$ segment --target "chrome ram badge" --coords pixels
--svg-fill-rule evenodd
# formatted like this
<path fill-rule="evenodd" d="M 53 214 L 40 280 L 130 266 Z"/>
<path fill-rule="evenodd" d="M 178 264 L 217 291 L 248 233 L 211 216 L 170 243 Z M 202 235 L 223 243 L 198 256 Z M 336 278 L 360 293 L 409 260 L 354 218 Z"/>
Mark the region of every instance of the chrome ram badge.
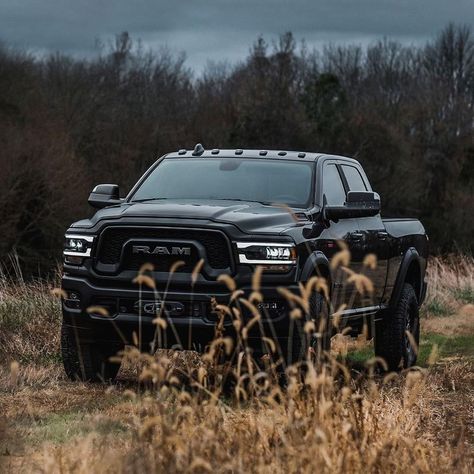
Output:
<path fill-rule="evenodd" d="M 132 246 L 132 253 L 136 254 L 153 255 L 174 255 L 187 256 L 191 255 L 191 247 L 182 247 L 174 246 L 170 247 L 164 246 L 159 246 L 153 247 L 142 245 Z"/>

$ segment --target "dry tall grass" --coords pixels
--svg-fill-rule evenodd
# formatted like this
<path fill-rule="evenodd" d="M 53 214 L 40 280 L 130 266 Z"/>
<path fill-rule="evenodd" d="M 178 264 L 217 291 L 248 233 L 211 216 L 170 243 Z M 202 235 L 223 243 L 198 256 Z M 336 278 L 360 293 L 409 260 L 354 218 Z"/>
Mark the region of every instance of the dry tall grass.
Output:
<path fill-rule="evenodd" d="M 58 285 L 58 281 L 40 281 L 26 282 L 21 279 L 16 279 L 14 283 L 0 273 L 0 354 L 9 361 L 16 360 L 22 363 L 30 363 L 34 362 L 43 363 L 58 359 L 59 335 L 58 330 L 61 318 L 59 302 L 51 294 L 50 290 Z"/>
<path fill-rule="evenodd" d="M 131 435 L 124 439 L 115 435 L 102 436 L 96 433 L 60 449 L 47 449 L 41 460 L 41 466 L 49 471 L 102 472 L 395 472 L 469 472 L 471 459 L 462 429 L 454 433 L 444 426 L 445 418 L 438 405 L 442 400 L 441 387 L 421 372 L 414 372 L 396 382 L 368 381 L 359 385 L 351 381 L 343 388 L 330 372 L 322 374 L 304 386 L 294 384 L 282 395 L 276 388 L 242 405 L 189 393 L 176 387 L 141 394 L 127 393 L 134 401 L 122 400 L 108 416 L 125 420 Z"/>
<path fill-rule="evenodd" d="M 472 472 L 474 437 L 474 378 L 471 361 L 437 361 L 434 353 L 427 367 L 386 375 L 375 371 L 376 360 L 370 360 L 364 365 L 347 364 L 333 353 L 328 363 L 317 367 L 311 364 L 303 375 L 294 367 L 288 370 L 288 386 L 283 388 L 273 370 L 263 371 L 243 352 L 236 368 L 216 363 L 217 357 L 183 357 L 181 353 L 161 352 L 154 357 L 129 348 L 123 354 L 125 369 L 118 384 L 109 387 L 67 382 L 62 378 L 56 364 L 59 304 L 49 293 L 50 286 L 38 283 L 13 286 L 4 280 L 0 289 L 0 354 L 6 361 L 2 366 L 0 400 L 7 420 L 3 435 L 8 440 L 23 433 L 13 421 L 26 418 L 34 425 L 50 411 L 58 413 L 82 410 L 91 428 L 59 443 L 49 441 L 42 448 L 26 449 L 24 457 L 2 456 L 5 468 L 18 471 L 69 472 L 386 472 Z M 436 318 L 428 305 L 437 300 L 448 302 L 453 312 L 468 305 L 474 271 L 473 260 L 443 262 L 435 259 L 429 270 L 431 285 L 428 301 L 427 320 Z M 234 384 L 223 383 L 230 370 L 234 373 Z M 77 423 L 74 418 L 67 429 L 73 432 Z M 9 363 L 20 359 L 20 366 Z M 458 291 L 465 288 L 461 298 Z"/>
<path fill-rule="evenodd" d="M 429 315 L 446 315 L 453 314 L 467 304 L 474 305 L 474 257 L 467 255 L 462 256 L 453 256 L 445 258 L 434 257 L 430 259 L 427 271 L 429 283 L 424 310 Z"/>

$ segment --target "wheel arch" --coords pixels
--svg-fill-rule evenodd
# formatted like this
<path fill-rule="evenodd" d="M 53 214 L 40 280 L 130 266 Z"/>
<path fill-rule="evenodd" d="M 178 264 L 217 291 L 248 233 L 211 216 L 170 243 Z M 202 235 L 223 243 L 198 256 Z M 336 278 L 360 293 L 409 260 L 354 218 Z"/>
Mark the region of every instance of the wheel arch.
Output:
<path fill-rule="evenodd" d="M 415 248 L 411 247 L 406 252 L 402 260 L 400 267 L 392 293 L 390 301 L 390 307 L 395 307 L 400 297 L 404 284 L 408 283 L 412 285 L 414 289 L 419 305 L 422 303 L 424 288 L 423 282 L 422 265 L 420 256 Z"/>
<path fill-rule="evenodd" d="M 313 251 L 310 255 L 306 261 L 301 271 L 299 281 L 304 282 L 310 278 L 315 275 L 325 278 L 327 282 L 329 290 L 331 291 L 332 283 L 332 279 L 330 269 L 329 261 L 327 257 L 320 251 Z"/>

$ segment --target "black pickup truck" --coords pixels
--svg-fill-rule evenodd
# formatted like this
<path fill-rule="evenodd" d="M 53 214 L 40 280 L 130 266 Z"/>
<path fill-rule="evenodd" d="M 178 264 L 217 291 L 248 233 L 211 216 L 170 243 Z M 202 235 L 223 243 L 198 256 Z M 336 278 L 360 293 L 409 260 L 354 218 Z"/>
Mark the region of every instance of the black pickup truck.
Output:
<path fill-rule="evenodd" d="M 214 311 L 216 303 L 229 304 L 231 292 L 220 276 L 227 273 L 246 296 L 252 291 L 252 276 L 257 265 L 263 267 L 260 291 L 264 300 L 257 305 L 263 316 L 247 338 L 257 356 L 265 350 L 261 332 L 280 343 L 284 364 L 304 358 L 306 337 L 300 324 L 290 317 L 291 306 L 281 287 L 299 295 L 301 285 L 314 276 L 324 277 L 328 283 L 329 301 L 320 290 L 311 295 L 304 317 L 318 323 L 317 343 L 328 351 L 333 327 L 329 322 L 334 312 L 338 310 L 339 329 L 346 327 L 354 334 L 366 327 L 375 339 L 375 350 L 392 370 L 416 363 L 414 344 L 419 338 L 419 309 L 426 292 L 425 274 L 428 240 L 422 224 L 416 219 L 381 219 L 380 202 L 359 162 L 342 156 L 289 151 L 205 149 L 199 144 L 193 150 L 181 150 L 163 156 L 145 173 L 125 198 L 120 198 L 118 185 L 96 185 L 88 202 L 99 210 L 92 218 L 73 223 L 66 233 L 64 251 L 62 353 L 66 373 L 71 379 L 94 380 L 114 379 L 119 367 L 108 359 L 126 344 L 138 343 L 144 351 L 156 348 L 156 318 L 158 313 L 167 323 L 160 341 L 161 347 L 204 350 L 215 335 L 215 328 L 219 315 Z M 137 284 L 136 276 L 145 263 L 151 264 L 146 272 L 154 281 L 155 288 Z M 374 284 L 370 291 L 357 291 L 357 279 L 349 276 L 364 273 Z M 227 315 L 224 324 L 225 335 L 235 336 L 236 329 Z M 343 247 L 345 269 L 330 264 Z M 252 318 L 244 309 L 242 317 Z M 325 316 L 328 323 L 319 325 Z"/>

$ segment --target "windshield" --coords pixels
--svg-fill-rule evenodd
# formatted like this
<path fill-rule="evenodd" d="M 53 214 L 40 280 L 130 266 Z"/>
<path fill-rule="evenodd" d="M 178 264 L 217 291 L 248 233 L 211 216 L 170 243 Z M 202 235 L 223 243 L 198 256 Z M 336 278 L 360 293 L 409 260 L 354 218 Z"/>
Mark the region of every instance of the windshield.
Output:
<path fill-rule="evenodd" d="M 147 177 L 133 195 L 131 201 L 139 201 L 167 199 L 214 200 L 228 200 L 251 201 L 268 204 L 279 203 L 298 208 L 309 208 L 311 203 L 312 179 L 313 163 L 292 161 L 238 158 L 217 158 L 199 158 L 189 159 L 169 158 L 162 161 Z"/>

